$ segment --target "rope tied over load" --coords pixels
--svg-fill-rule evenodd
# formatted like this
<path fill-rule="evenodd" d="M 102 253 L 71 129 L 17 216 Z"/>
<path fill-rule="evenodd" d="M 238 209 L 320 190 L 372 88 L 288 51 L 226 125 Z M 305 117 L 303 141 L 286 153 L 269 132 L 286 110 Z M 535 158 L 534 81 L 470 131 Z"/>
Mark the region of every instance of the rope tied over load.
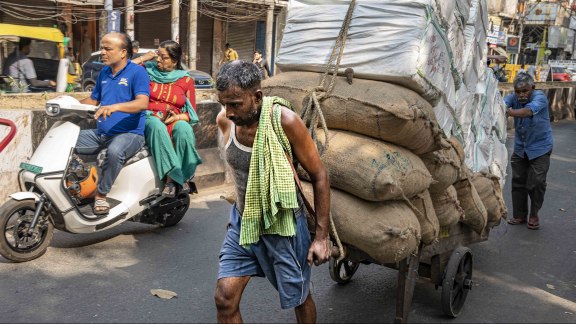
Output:
<path fill-rule="evenodd" d="M 318 148 L 321 157 L 329 146 L 328 129 L 321 108 L 321 102 L 328 97 L 333 90 L 340 65 L 347 37 L 349 27 L 352 19 L 352 15 L 356 4 L 356 0 L 352 0 L 349 6 L 341 28 L 337 37 L 324 73 L 317 87 L 313 88 L 309 96 L 309 100 L 304 107 L 301 116 Z M 319 124 L 324 131 L 325 143 L 321 144 L 318 139 L 316 128 Z M 327 82 L 329 78 L 329 85 Z M 331 74 L 330 78 L 327 77 Z"/>
<path fill-rule="evenodd" d="M 329 96 L 334 87 L 345 45 L 350 24 L 352 19 L 352 15 L 356 4 L 356 0 L 351 0 L 349 7 L 333 49 L 329 59 L 324 73 L 318 86 L 312 89 L 309 99 L 302 112 L 301 117 L 307 127 L 308 131 L 315 142 L 321 157 L 328 148 L 329 144 L 328 129 L 321 108 L 321 102 Z M 337 261 L 343 260 L 345 256 L 344 249 L 338 235 L 331 212 L 330 214 L 330 228 L 339 252 Z M 319 124 L 324 132 L 325 141 L 323 145 L 319 142 L 316 130 Z M 326 83 L 328 78 L 328 74 L 332 74 L 328 85 L 326 88 Z"/>

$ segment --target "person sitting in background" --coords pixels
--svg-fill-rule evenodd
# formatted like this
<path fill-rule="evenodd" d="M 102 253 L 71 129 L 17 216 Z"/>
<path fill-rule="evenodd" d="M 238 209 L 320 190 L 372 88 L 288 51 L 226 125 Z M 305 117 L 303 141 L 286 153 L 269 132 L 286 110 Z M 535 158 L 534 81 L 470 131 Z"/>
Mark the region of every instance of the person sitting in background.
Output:
<path fill-rule="evenodd" d="M 175 181 L 180 187 L 182 192 L 189 192 L 190 188 L 188 182 L 194 174 L 197 166 L 202 163 L 201 159 L 195 147 L 195 136 L 191 126 L 197 122 L 194 81 L 187 72 L 183 70 L 181 65 L 182 51 L 180 44 L 169 39 L 160 44 L 157 51 L 151 51 L 135 59 L 136 63 L 144 64 L 150 78 L 150 99 L 146 119 L 145 135 L 147 144 L 154 158 L 158 174 L 166 182 L 161 195 L 173 198 L 176 194 L 176 188 Z"/>
<path fill-rule="evenodd" d="M 15 82 L 11 86 L 13 91 L 18 92 L 22 92 L 24 86 L 25 88 L 24 93 L 30 91 L 30 86 L 35 87 L 56 87 L 56 82 L 52 80 L 44 81 L 37 79 L 37 75 L 32 60 L 27 56 L 30 52 L 31 39 L 27 38 L 21 37 L 19 41 L 18 48 L 8 56 L 5 62 L 2 74 L 12 77 Z"/>

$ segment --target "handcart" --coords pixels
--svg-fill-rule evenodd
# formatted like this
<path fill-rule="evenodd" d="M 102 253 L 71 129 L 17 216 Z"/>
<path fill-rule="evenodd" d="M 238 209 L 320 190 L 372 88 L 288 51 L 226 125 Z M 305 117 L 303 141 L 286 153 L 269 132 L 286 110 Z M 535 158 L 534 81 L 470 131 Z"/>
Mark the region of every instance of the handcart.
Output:
<path fill-rule="evenodd" d="M 461 312 L 468 293 L 472 288 L 473 256 L 471 250 L 466 246 L 470 244 L 488 240 L 489 227 L 485 228 L 481 235 L 462 223 L 458 223 L 451 227 L 441 230 L 438 241 L 430 245 L 425 246 L 421 245 L 415 253 L 397 263 L 381 265 L 398 270 L 398 281 L 395 323 L 406 323 L 411 306 L 415 285 L 418 279 L 434 284 L 436 288 L 442 286 L 441 303 L 443 312 L 452 317 L 457 317 Z M 365 253 L 347 244 L 344 249 L 344 257 L 341 261 L 337 261 L 338 254 L 335 250 L 329 264 L 330 277 L 339 284 L 345 284 L 350 281 L 361 263 L 368 264 L 372 263 L 379 264 Z"/>

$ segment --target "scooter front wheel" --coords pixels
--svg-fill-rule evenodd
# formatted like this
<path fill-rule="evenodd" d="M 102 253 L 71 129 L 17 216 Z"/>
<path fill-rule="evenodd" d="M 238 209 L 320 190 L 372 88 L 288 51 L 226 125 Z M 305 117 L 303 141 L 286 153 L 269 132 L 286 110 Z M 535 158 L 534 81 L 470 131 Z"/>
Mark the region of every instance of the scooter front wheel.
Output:
<path fill-rule="evenodd" d="M 46 215 L 40 214 L 38 222 L 34 229 L 30 229 L 36 207 L 34 200 L 23 200 L 21 201 L 10 199 L 0 208 L 0 255 L 12 261 L 19 262 L 29 261 L 37 258 L 45 253 L 52 239 L 54 227 Z"/>

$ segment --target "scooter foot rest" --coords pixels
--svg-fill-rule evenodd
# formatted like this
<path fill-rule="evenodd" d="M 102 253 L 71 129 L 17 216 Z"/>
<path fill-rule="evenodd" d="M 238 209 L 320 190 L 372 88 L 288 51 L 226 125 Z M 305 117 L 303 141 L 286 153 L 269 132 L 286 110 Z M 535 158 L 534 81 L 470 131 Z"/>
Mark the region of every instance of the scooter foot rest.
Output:
<path fill-rule="evenodd" d="M 104 218 L 108 216 L 107 214 L 103 215 L 95 215 L 93 209 L 93 203 L 89 203 L 91 204 L 85 204 L 81 206 L 78 206 L 78 208 L 84 218 L 91 221 L 95 221 Z M 120 204 L 120 201 L 115 200 L 111 198 L 107 198 L 107 200 L 110 206 L 110 210 L 111 210 L 116 206 Z"/>

